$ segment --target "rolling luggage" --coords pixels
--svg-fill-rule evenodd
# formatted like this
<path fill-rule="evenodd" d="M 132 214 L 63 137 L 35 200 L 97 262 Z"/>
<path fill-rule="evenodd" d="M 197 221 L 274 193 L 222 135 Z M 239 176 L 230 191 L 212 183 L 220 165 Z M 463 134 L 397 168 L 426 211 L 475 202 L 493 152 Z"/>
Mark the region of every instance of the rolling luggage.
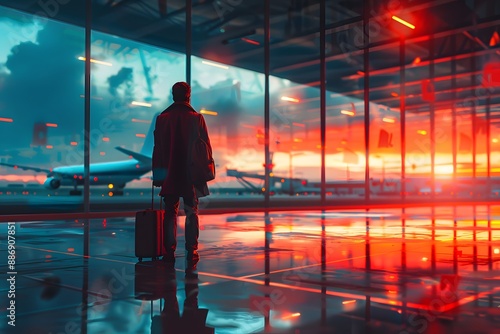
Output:
<path fill-rule="evenodd" d="M 153 199 L 154 187 L 152 190 L 152 205 L 151 209 L 147 209 L 136 213 L 135 222 L 135 255 L 139 260 L 140 263 L 143 258 L 150 258 L 153 260 L 159 259 L 161 256 L 165 255 L 165 251 L 163 243 L 163 228 L 164 212 L 161 208 L 161 199 L 160 202 L 160 210 L 154 210 Z"/>

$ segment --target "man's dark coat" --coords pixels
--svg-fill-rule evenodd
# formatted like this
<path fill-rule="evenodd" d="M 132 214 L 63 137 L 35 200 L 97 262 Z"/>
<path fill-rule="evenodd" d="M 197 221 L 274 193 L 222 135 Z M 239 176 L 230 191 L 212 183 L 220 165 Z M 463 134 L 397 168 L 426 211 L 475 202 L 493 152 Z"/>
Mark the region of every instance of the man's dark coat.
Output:
<path fill-rule="evenodd" d="M 206 124 L 203 115 L 199 114 L 191 107 L 189 103 L 183 103 L 175 102 L 160 114 L 157 118 L 154 133 L 153 168 L 153 179 L 156 186 L 161 186 L 160 196 L 164 196 L 170 194 L 181 196 L 191 196 L 193 193 L 193 186 L 188 173 L 188 162 L 190 146 L 193 135 L 193 126 L 198 126 L 200 137 L 210 145 Z M 195 185 L 197 196 L 201 197 L 209 195 L 209 191 L 206 183 Z"/>

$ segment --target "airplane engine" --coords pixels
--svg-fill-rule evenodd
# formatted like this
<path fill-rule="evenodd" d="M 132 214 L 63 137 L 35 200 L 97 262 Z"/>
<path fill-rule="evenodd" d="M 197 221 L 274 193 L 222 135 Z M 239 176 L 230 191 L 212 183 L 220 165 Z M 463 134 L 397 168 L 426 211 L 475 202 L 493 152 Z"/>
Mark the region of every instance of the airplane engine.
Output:
<path fill-rule="evenodd" d="M 48 177 L 44 183 L 44 186 L 45 188 L 50 190 L 54 190 L 59 188 L 61 184 L 61 181 L 58 179 L 53 177 Z"/>

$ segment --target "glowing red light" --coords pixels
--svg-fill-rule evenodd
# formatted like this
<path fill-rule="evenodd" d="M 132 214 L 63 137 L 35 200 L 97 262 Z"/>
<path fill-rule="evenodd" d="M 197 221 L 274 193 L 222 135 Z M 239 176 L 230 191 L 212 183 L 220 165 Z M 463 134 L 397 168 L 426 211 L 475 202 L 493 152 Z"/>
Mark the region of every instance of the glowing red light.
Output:
<path fill-rule="evenodd" d="M 250 44 L 256 45 L 260 45 L 261 44 L 257 41 L 250 39 L 246 38 L 242 38 L 243 41 Z"/>

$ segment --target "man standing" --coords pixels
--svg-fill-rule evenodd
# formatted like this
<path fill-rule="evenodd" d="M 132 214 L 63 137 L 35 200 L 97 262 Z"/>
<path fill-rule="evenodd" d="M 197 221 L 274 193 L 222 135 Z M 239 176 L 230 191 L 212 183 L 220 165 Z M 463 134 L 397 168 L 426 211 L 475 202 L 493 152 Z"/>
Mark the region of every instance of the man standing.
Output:
<path fill-rule="evenodd" d="M 157 117 L 154 133 L 153 167 L 153 184 L 161 189 L 160 194 L 163 198 L 165 205 L 164 232 L 164 244 L 166 253 L 162 260 L 171 263 L 175 262 L 175 252 L 177 244 L 176 238 L 177 230 L 177 218 L 179 206 L 179 197 L 183 198 L 186 217 L 185 226 L 185 239 L 186 259 L 190 262 L 195 264 L 199 261 L 198 248 L 199 225 L 198 214 L 198 198 L 209 195 L 209 191 L 206 183 L 194 185 L 190 179 L 188 163 L 193 136 L 199 132 L 199 136 L 210 146 L 206 124 L 203 116 L 195 111 L 190 104 L 191 87 L 185 82 L 176 82 L 172 88 L 172 93 L 174 102 Z"/>

